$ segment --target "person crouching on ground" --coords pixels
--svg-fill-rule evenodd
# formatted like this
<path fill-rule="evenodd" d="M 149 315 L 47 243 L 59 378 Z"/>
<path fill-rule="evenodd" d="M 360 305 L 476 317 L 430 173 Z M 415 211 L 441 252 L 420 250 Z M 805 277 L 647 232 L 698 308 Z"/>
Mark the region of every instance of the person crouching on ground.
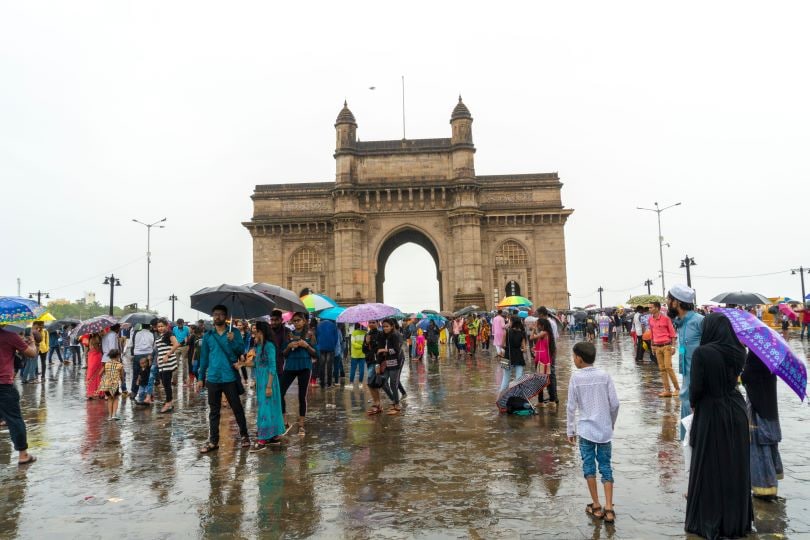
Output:
<path fill-rule="evenodd" d="M 585 509 L 588 514 L 598 519 L 604 518 L 607 523 L 614 523 L 615 513 L 613 507 L 613 477 L 611 465 L 612 439 L 619 408 L 619 402 L 612 378 L 604 371 L 593 366 L 596 356 L 596 350 L 592 342 L 579 342 L 573 348 L 573 361 L 578 370 L 571 375 L 568 391 L 567 418 L 567 437 L 569 443 L 574 444 L 578 436 L 584 474 L 592 501 Z M 600 504 L 596 480 L 597 462 L 606 497 L 604 509 Z"/>

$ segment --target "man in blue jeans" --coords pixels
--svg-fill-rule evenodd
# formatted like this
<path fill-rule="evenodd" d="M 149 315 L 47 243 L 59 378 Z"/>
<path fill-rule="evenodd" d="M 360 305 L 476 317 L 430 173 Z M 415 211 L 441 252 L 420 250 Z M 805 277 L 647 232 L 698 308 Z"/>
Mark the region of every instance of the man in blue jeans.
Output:
<path fill-rule="evenodd" d="M 319 355 L 319 374 L 318 378 L 322 389 L 333 386 L 333 365 L 335 357 L 335 350 L 339 342 L 338 331 L 337 326 L 334 321 L 324 319 L 319 322 L 317 328 L 317 340 Z"/>
<path fill-rule="evenodd" d="M 36 358 L 38 352 L 33 336 L 29 336 L 25 342 L 18 334 L 0 328 L 0 419 L 7 425 L 14 447 L 19 452 L 18 465 L 25 465 L 33 463 L 37 459 L 33 455 L 28 453 L 26 426 L 21 414 L 19 393 L 13 384 L 14 374 L 14 355 L 16 351 L 28 358 Z"/>

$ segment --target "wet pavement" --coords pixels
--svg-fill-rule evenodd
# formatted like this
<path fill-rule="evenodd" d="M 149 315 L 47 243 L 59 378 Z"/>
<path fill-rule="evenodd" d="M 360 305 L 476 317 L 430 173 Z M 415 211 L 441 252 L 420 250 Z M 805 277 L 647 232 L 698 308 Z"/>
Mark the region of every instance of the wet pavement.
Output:
<path fill-rule="evenodd" d="M 330 390 L 310 389 L 310 413 L 305 438 L 293 437 L 287 448 L 254 454 L 238 447 L 236 427 L 229 410 L 224 409 L 221 448 L 211 457 L 196 453 L 208 434 L 205 398 L 179 385 L 174 415 L 123 407 L 121 422 L 107 422 L 104 402 L 84 400 L 84 373 L 69 367 L 57 369 L 44 384 L 20 386 L 30 445 L 39 462 L 19 470 L 6 429 L 0 432 L 0 538 L 69 538 L 278 538 L 683 538 L 686 480 L 678 436 L 679 401 L 659 399 L 660 383 L 656 366 L 634 362 L 630 338 L 618 342 L 599 346 L 598 364 L 613 375 L 621 402 L 613 449 L 617 521 L 614 527 L 588 518 L 583 510 L 588 500 L 577 451 L 565 441 L 565 403 L 556 413 L 546 407 L 533 417 L 499 416 L 493 402 L 500 375 L 496 360 L 484 353 L 471 360 L 445 358 L 432 363 L 410 362 L 402 375 L 408 395 L 402 417 L 366 417 L 367 389 L 349 384 Z M 781 381 L 779 387 L 785 478 L 780 484 L 778 502 L 755 502 L 757 538 L 810 538 L 810 412 Z M 564 337 L 558 345 L 559 396 L 564 403 L 570 370 L 570 339 Z M 250 391 L 245 401 L 250 425 L 255 417 L 255 402 Z M 803 357 L 808 351 L 800 341 L 791 342 Z M 295 388 L 291 388 L 287 403 L 295 410 Z"/>

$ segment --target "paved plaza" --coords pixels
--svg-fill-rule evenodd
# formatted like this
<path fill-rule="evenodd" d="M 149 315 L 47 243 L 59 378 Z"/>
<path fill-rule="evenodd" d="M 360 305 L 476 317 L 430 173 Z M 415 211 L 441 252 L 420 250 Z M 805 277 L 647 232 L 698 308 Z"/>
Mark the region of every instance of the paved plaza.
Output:
<path fill-rule="evenodd" d="M 238 447 L 236 427 L 229 410 L 224 410 L 221 449 L 212 456 L 198 456 L 197 449 L 208 438 L 206 399 L 179 385 L 173 416 L 123 406 L 121 422 L 107 422 L 104 402 L 84 400 L 84 371 L 56 367 L 44 384 L 20 386 L 29 442 L 39 461 L 30 467 L 18 469 L 7 431 L 0 432 L 0 537 L 9 538 L 443 538 L 683 538 L 686 479 L 678 437 L 679 401 L 659 399 L 660 381 L 655 365 L 635 363 L 629 337 L 612 344 L 597 344 L 599 364 L 614 377 L 621 403 L 613 450 L 617 520 L 614 527 L 589 519 L 583 510 L 588 499 L 577 450 L 565 441 L 565 403 L 557 413 L 545 408 L 532 418 L 499 415 L 493 403 L 500 374 L 496 361 L 485 352 L 468 361 L 445 357 L 436 363 L 408 362 L 403 375 L 408 395 L 402 417 L 366 417 L 368 393 L 365 387 L 350 384 L 330 390 L 310 389 L 310 416 L 305 438 L 294 437 L 285 449 L 253 454 Z M 781 381 L 777 390 L 784 438 L 781 448 L 785 471 L 777 502 L 755 502 L 757 538 L 810 538 L 810 412 Z M 571 369 L 569 337 L 559 340 L 558 366 L 561 401 L 565 398 Z M 255 417 L 255 402 L 251 391 L 246 400 L 249 424 Z M 790 342 L 803 358 L 809 352 L 803 341 Z M 287 398 L 292 410 L 296 400 L 293 388 Z"/>

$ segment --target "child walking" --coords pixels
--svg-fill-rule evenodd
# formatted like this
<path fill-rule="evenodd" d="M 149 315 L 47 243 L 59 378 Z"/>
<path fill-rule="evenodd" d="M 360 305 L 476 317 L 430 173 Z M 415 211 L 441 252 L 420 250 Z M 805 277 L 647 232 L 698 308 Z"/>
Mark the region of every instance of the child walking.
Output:
<path fill-rule="evenodd" d="M 604 519 L 608 523 L 615 523 L 615 513 L 613 507 L 613 478 L 611 464 L 611 442 L 619 408 L 619 403 L 614 384 L 609 374 L 602 370 L 593 366 L 596 356 L 595 346 L 590 342 L 579 342 L 573 348 L 573 361 L 578 370 L 571 375 L 568 391 L 567 416 L 567 434 L 569 443 L 574 444 L 578 436 L 584 474 L 592 501 L 585 509 L 588 514 L 598 519 Z M 596 480 L 597 463 L 606 498 L 604 509 L 600 503 Z"/>
<path fill-rule="evenodd" d="M 107 398 L 108 420 L 119 420 L 117 412 L 119 402 L 120 390 L 125 381 L 124 368 L 121 362 L 120 353 L 116 348 L 108 352 L 109 361 L 104 366 L 99 391 L 104 393 Z"/>

